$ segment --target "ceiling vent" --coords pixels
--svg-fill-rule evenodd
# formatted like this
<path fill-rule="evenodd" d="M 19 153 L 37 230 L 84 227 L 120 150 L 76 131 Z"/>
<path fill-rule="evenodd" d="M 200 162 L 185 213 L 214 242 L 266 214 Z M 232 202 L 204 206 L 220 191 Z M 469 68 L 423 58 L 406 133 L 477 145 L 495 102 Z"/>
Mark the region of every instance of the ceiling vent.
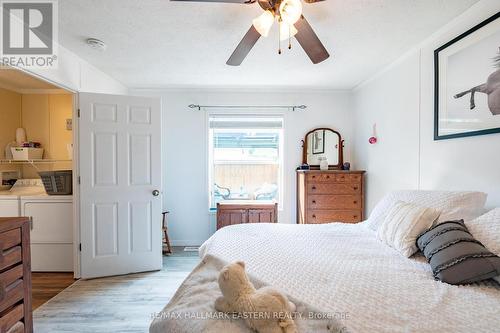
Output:
<path fill-rule="evenodd" d="M 88 45 L 92 48 L 97 50 L 102 51 L 106 50 L 106 44 L 102 41 L 98 39 L 94 38 L 88 38 L 86 41 L 87 45 Z"/>

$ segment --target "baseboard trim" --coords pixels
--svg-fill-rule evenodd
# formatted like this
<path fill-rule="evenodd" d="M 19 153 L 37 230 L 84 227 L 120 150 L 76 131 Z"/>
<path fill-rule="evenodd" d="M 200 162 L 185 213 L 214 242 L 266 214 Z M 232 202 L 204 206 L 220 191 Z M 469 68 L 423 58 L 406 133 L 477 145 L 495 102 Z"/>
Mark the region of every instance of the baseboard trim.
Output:
<path fill-rule="evenodd" d="M 204 240 L 171 240 L 171 245 L 174 246 L 201 246 L 204 242 Z"/>

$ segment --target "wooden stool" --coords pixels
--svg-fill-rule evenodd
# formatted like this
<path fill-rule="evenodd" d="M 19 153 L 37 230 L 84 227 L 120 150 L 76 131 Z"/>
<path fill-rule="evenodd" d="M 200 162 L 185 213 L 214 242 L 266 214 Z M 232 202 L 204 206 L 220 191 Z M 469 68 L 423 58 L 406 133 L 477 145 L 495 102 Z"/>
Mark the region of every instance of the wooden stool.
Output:
<path fill-rule="evenodd" d="M 167 221 L 167 215 L 170 211 L 166 211 L 162 213 L 163 216 L 162 221 L 162 253 L 165 254 L 172 254 L 172 252 L 169 238 L 168 234 Z M 165 244 L 166 246 L 166 251 L 164 248 Z"/>

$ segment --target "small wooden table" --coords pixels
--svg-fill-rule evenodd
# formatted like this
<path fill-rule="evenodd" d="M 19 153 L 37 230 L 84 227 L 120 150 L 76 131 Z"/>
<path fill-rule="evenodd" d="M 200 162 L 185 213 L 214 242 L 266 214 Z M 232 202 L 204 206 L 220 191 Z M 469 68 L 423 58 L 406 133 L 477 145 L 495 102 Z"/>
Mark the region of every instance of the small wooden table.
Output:
<path fill-rule="evenodd" d="M 228 200 L 217 204 L 217 230 L 223 227 L 236 224 L 249 223 L 277 223 L 277 204 L 275 201 L 253 200 Z"/>

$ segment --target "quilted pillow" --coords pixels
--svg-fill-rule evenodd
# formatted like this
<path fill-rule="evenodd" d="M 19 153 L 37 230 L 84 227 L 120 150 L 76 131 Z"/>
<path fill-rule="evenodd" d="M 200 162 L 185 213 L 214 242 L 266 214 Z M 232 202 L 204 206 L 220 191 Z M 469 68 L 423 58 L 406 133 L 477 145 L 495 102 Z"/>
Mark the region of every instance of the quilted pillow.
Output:
<path fill-rule="evenodd" d="M 379 239 L 387 245 L 397 250 L 404 256 L 409 257 L 413 255 L 417 251 L 416 240 L 419 235 L 431 228 L 434 223 L 438 218 L 441 213 L 437 210 L 399 201 L 391 208 L 384 221 L 379 228 L 377 234 Z"/>
<path fill-rule="evenodd" d="M 492 252 L 498 256 L 500 256 L 500 208 L 496 208 L 481 216 L 471 221 L 465 222 L 466 226 L 473 236 L 485 246 L 488 250 Z M 500 276 L 495 279 L 500 283 Z"/>
<path fill-rule="evenodd" d="M 424 254 L 431 266 L 434 277 L 437 279 L 450 284 L 468 284 L 496 277 L 500 275 L 500 257 L 489 251 L 477 240 L 472 236 L 462 220 L 458 221 L 449 221 L 437 225 L 418 237 L 417 242 L 418 247 Z"/>
<path fill-rule="evenodd" d="M 377 205 L 376 205 L 366 223 L 369 228 L 376 231 L 384 220 L 389 210 L 397 201 L 401 201 L 435 209 L 442 212 L 437 223 L 446 221 L 462 219 L 469 221 L 481 215 L 487 198 L 487 194 L 480 192 L 469 192 L 437 191 L 406 190 L 389 192 Z"/>

